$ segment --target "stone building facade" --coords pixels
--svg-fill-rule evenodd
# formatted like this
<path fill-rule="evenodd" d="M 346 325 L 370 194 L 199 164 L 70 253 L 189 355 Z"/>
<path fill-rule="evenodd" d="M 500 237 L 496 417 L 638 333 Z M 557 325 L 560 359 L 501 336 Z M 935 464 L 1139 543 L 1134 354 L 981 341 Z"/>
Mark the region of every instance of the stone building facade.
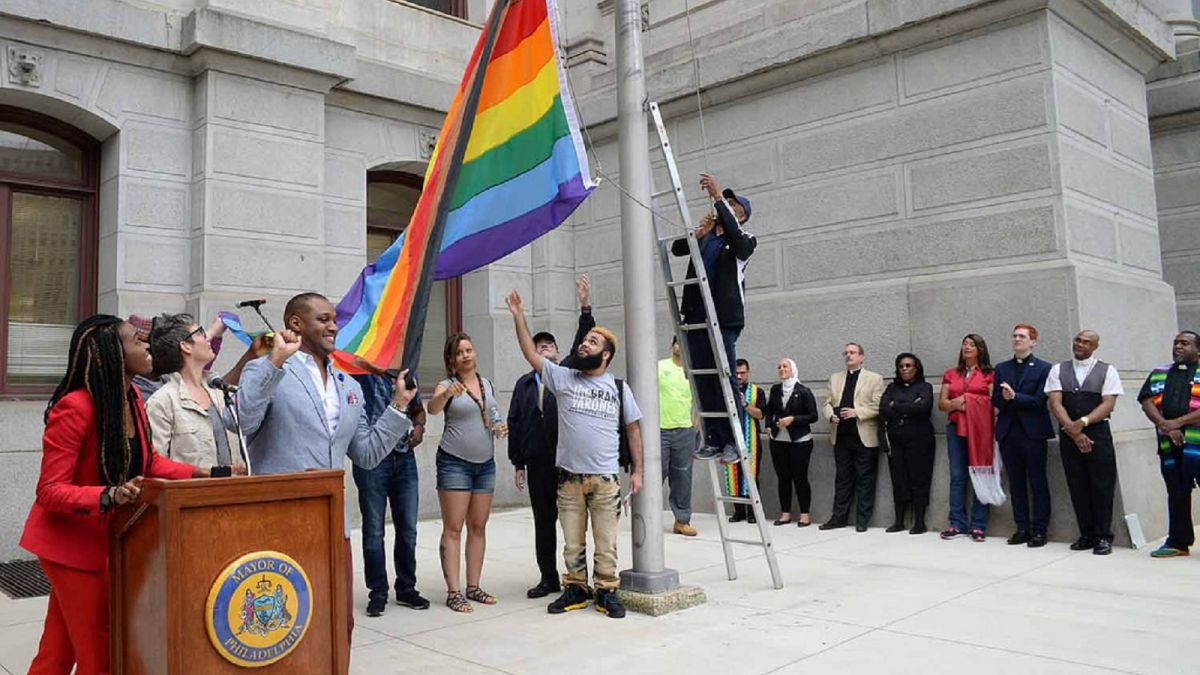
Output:
<path fill-rule="evenodd" d="M 1148 427 L 1132 399 L 1148 369 L 1169 357 L 1169 336 L 1200 318 L 1197 221 L 1200 216 L 1200 96 L 1194 6 L 1179 0 L 648 0 L 643 34 L 650 96 L 662 104 L 685 177 L 707 169 L 752 198 L 759 248 L 748 270 L 748 324 L 738 347 L 766 383 L 778 358 L 790 356 L 820 398 L 846 340 L 865 344 L 869 367 L 890 376 L 892 355 L 914 350 L 934 377 L 953 362 L 961 335 L 976 331 L 989 340 L 995 360 L 1006 358 L 1011 324 L 1032 321 L 1042 333 L 1038 352 L 1053 361 L 1069 358 L 1069 338 L 1082 327 L 1102 333 L 1101 356 L 1119 366 L 1127 391 L 1116 412 L 1120 478 L 1117 515 L 1136 514 L 1149 537 L 1165 533 L 1164 498 Z M 8 373 L 31 373 L 24 389 L 10 377 L 0 391 L 0 560 L 22 555 L 14 544 L 37 476 L 45 379 L 57 352 L 22 345 L 51 345 L 71 317 L 94 310 L 123 314 L 186 310 L 207 317 L 246 297 L 267 296 L 276 317 L 287 297 L 302 290 L 344 293 L 370 252 L 386 244 L 416 194 L 429 148 L 488 6 L 486 0 L 410 3 L 394 0 L 92 0 L 2 0 L 0 6 L 0 130 L 60 150 L 50 164 L 80 167 L 61 184 L 40 182 L 35 143 L 0 141 L 0 224 L 74 242 L 80 277 L 56 281 L 66 292 L 58 320 L 28 308 L 54 303 L 30 296 L 51 283 L 6 284 L 5 324 Z M 601 187 L 563 227 L 501 261 L 441 288 L 422 371 L 437 375 L 437 337 L 459 327 L 473 335 L 483 369 L 505 392 L 523 371 L 502 296 L 514 286 L 531 298 L 535 324 L 568 339 L 575 319 L 573 276 L 589 272 L 598 319 L 623 334 L 612 0 L 559 0 L 565 51 Z M 829 514 L 833 470 L 824 428 L 811 467 L 815 519 Z M 1052 444 L 1053 537 L 1074 537 L 1073 520 L 1056 449 Z M 432 459 L 437 421 L 420 457 L 423 509 L 435 512 Z M 940 437 L 931 525 L 944 522 L 948 471 Z M 27 203 L 20 220 L 10 195 L 62 194 L 78 202 Z M 502 459 L 497 503 L 522 503 Z M 890 485 L 882 470 L 876 519 L 890 519 Z M 25 252 L 22 264 L 43 275 L 62 267 Z M 1012 522 L 1005 507 L 993 517 L 993 532 L 1005 535 Z M 707 477 L 697 472 L 695 504 L 706 510 Z M 773 475 L 765 462 L 762 490 L 773 513 Z M 670 336 L 664 305 L 657 340 L 665 355 Z"/>

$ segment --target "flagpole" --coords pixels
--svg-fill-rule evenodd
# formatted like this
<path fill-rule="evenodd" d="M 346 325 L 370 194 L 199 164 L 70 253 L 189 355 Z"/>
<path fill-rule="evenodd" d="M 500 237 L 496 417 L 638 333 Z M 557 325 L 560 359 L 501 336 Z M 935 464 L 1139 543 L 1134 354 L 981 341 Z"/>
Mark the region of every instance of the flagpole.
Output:
<path fill-rule="evenodd" d="M 641 42 L 641 0 L 616 0 L 618 133 L 620 180 L 627 192 L 621 199 L 621 221 L 627 369 L 629 382 L 643 415 L 640 426 L 643 445 L 643 488 L 633 499 L 632 535 L 633 569 L 621 571 L 621 589 L 638 593 L 657 594 L 675 589 L 679 584 L 677 571 L 665 568 L 663 521 L 663 501 L 657 372 L 657 339 L 655 323 L 654 256 L 655 240 L 651 213 L 643 206 L 651 203 L 651 179 L 646 91 Z"/>

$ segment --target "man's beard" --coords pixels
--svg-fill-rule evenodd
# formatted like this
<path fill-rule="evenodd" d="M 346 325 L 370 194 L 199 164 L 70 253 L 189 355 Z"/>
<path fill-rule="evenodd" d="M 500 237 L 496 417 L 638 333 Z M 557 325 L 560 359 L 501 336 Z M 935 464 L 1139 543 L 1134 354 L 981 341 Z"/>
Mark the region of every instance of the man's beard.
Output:
<path fill-rule="evenodd" d="M 577 354 L 570 366 L 574 369 L 584 371 L 594 370 L 604 365 L 603 352 L 592 355 L 581 355 Z"/>

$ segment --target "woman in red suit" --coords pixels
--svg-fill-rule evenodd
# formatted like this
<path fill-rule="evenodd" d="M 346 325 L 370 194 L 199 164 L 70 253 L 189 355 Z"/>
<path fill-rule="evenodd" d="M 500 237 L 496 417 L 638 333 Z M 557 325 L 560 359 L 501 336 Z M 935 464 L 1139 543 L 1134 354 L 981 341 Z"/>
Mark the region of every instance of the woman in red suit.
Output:
<path fill-rule="evenodd" d="M 77 663 L 77 675 L 107 674 L 109 667 L 107 524 L 114 509 L 138 497 L 143 476 L 178 479 L 206 476 L 206 471 L 159 456 L 152 447 L 142 399 L 131 383 L 133 376 L 151 374 L 149 348 L 131 325 L 114 316 L 96 315 L 79 324 L 71 338 L 68 370 L 52 396 L 46 414 L 41 471 L 33 505 L 20 544 L 38 557 L 52 588 L 40 647 L 29 673 L 67 675 Z"/>

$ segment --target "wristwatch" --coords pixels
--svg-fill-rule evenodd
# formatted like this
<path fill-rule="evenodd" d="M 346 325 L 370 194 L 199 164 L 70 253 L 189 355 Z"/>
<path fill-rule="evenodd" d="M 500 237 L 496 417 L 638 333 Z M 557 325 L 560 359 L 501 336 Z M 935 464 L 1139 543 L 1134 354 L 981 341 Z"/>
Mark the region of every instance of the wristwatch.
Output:
<path fill-rule="evenodd" d="M 113 488 L 109 487 L 104 490 L 100 495 L 99 502 L 99 509 L 101 513 L 107 512 L 113 508 L 113 500 L 112 496 Z"/>
<path fill-rule="evenodd" d="M 1085 415 L 1080 418 L 1080 420 L 1082 423 L 1083 427 L 1085 427 L 1089 426 L 1090 422 L 1089 417 Z"/>

